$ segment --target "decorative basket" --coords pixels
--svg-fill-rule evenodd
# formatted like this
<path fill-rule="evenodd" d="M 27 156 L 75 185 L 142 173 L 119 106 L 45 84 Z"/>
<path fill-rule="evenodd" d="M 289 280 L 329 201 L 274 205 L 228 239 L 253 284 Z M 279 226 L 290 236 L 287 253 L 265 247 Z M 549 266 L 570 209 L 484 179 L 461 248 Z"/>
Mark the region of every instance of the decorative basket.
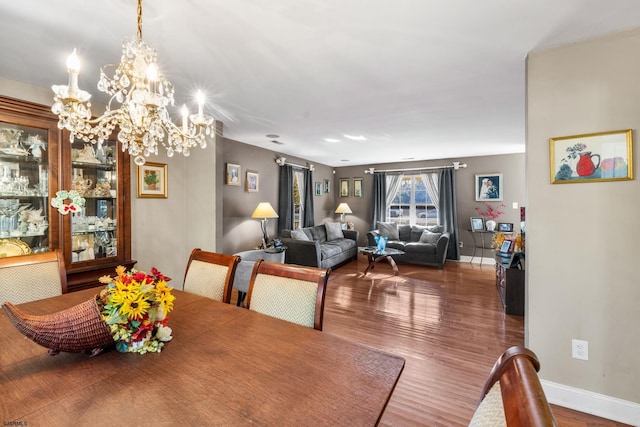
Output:
<path fill-rule="evenodd" d="M 95 298 L 56 313 L 39 316 L 25 314 L 8 301 L 4 303 L 3 308 L 8 318 L 19 331 L 36 343 L 49 349 L 49 354 L 54 355 L 61 351 L 78 353 L 83 352 L 89 352 L 93 355 L 99 354 L 106 348 L 115 344 L 109 327 L 103 319 Z"/>

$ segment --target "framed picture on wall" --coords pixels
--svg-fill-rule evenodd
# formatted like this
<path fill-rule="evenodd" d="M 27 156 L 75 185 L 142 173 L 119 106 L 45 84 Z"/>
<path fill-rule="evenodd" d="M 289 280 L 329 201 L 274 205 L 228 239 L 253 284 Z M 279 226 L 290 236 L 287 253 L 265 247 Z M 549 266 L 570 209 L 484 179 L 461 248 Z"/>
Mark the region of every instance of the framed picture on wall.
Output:
<path fill-rule="evenodd" d="M 328 179 L 324 179 L 323 183 L 324 189 L 324 193 L 330 193 L 330 180 Z"/>
<path fill-rule="evenodd" d="M 341 180 L 340 178 L 340 197 L 348 197 L 350 192 L 349 189 L 349 179 L 342 178 Z"/>
<path fill-rule="evenodd" d="M 167 164 L 147 162 L 145 164 L 137 167 L 137 196 L 140 198 L 167 198 Z"/>
<path fill-rule="evenodd" d="M 363 178 L 354 178 L 353 181 L 353 197 L 360 198 L 364 197 L 363 196 Z"/>
<path fill-rule="evenodd" d="M 503 177 L 501 173 L 487 173 L 485 174 L 475 174 L 475 201 L 503 201 Z"/>
<path fill-rule="evenodd" d="M 322 194 L 322 186 L 321 182 L 316 182 L 314 183 L 315 187 L 315 195 L 317 196 L 321 196 Z"/>
<path fill-rule="evenodd" d="M 234 185 L 239 186 L 241 181 L 240 174 L 241 168 L 239 164 L 227 163 L 226 166 L 226 185 Z"/>
<path fill-rule="evenodd" d="M 632 154 L 632 129 L 614 131 L 550 138 L 551 184 L 628 180 L 633 179 L 632 167 L 633 163 Z"/>
<path fill-rule="evenodd" d="M 254 172 L 251 172 L 247 171 L 246 176 L 246 191 L 249 192 L 258 192 L 259 190 L 259 174 Z"/>

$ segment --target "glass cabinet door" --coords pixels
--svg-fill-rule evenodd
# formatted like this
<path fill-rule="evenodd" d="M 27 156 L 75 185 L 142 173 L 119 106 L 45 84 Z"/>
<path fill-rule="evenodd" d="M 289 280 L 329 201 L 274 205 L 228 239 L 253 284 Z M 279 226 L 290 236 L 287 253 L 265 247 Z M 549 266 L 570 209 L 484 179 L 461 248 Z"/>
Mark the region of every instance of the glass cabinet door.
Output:
<path fill-rule="evenodd" d="M 49 174 L 49 159 L 51 150 L 57 150 L 56 144 L 50 144 L 51 125 L 46 124 L 42 127 L 37 127 L 37 121 L 29 120 L 34 126 L 18 124 L 19 120 L 12 121 L 3 115 L 0 119 L 0 257 L 11 256 L 48 251 L 57 247 L 50 237 Z"/>
<path fill-rule="evenodd" d="M 71 214 L 71 264 L 75 263 L 108 258 L 114 259 L 118 257 L 118 242 L 119 238 L 118 227 L 119 214 L 118 195 L 118 178 L 117 147 L 115 141 L 108 141 L 101 145 L 89 144 L 78 140 L 71 143 L 71 176 L 70 189 L 78 192 L 85 200 L 85 205 L 79 212 Z"/>

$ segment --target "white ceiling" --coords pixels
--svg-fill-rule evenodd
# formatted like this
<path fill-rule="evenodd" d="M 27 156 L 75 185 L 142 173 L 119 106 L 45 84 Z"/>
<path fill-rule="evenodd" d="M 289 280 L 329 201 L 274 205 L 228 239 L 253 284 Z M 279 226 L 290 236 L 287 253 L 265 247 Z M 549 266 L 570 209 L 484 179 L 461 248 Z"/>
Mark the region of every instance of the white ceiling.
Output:
<path fill-rule="evenodd" d="M 225 124 L 225 137 L 327 165 L 337 166 L 523 152 L 525 136 L 525 59 L 529 51 L 640 26 L 640 0 L 272 0 L 147 0 L 143 6 L 143 38 L 158 50 L 162 71 L 175 84 L 177 101 L 189 103 L 198 87 L 207 93 L 208 111 Z M 97 96 L 96 86 L 100 66 L 119 62 L 122 39 L 136 35 L 136 0 L 66 1 L 24 0 L 1 2 L 0 76 L 44 87 L 67 82 L 65 59 L 75 46 L 81 59 L 80 86 Z M 343 135 L 364 135 L 367 141 L 351 141 Z M 277 134 L 282 145 L 274 145 L 266 134 Z M 341 142 L 326 142 L 324 138 L 336 138 Z"/>

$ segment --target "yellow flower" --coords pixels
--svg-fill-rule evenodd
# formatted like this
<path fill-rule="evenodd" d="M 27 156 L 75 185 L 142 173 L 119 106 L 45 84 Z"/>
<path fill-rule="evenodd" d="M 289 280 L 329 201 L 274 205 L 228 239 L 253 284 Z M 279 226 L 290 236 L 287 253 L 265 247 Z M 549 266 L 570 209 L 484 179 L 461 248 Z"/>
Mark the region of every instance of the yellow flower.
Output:
<path fill-rule="evenodd" d="M 138 294 L 132 297 L 127 298 L 123 303 L 121 308 L 121 312 L 126 315 L 127 315 L 129 319 L 140 319 L 148 310 L 150 306 L 149 302 L 145 300 L 142 294 L 138 293 Z"/>
<path fill-rule="evenodd" d="M 125 273 L 126 271 L 126 267 L 119 265 L 121 266 L 116 267 L 116 273 L 118 277 L 122 277 Z"/>
<path fill-rule="evenodd" d="M 126 284 L 119 281 L 115 281 L 115 287 L 110 289 L 110 302 L 115 305 L 121 305 L 127 299 L 135 298 L 140 292 L 140 285 L 134 281 L 129 284 Z"/>
<path fill-rule="evenodd" d="M 100 283 L 107 284 L 112 283 L 114 279 L 107 275 L 103 275 L 105 276 L 102 276 L 98 279 Z"/>
<path fill-rule="evenodd" d="M 167 286 L 166 282 L 163 280 L 156 283 L 156 299 L 162 308 L 164 313 L 164 314 L 168 314 L 173 308 L 173 303 L 176 297 L 171 294 L 172 288 Z"/>

